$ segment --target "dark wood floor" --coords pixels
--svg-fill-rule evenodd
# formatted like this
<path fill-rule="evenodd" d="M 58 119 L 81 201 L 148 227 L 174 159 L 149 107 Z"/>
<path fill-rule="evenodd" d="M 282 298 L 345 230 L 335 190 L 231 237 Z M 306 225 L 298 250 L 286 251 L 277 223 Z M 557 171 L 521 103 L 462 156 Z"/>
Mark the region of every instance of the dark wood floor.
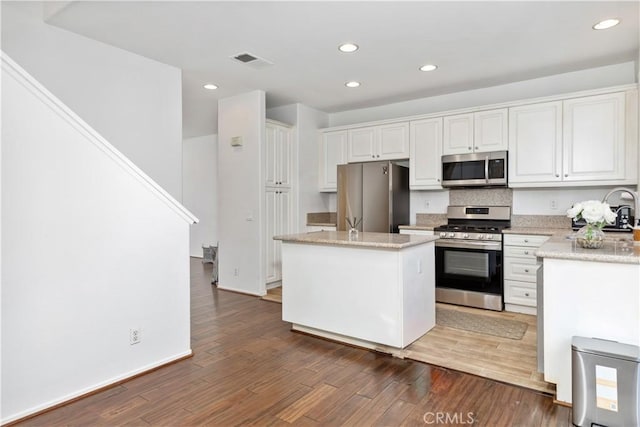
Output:
<path fill-rule="evenodd" d="M 146 425 L 160 426 L 197 425 L 225 426 L 245 424 L 262 425 L 350 425 L 354 426 L 445 425 L 503 426 L 570 426 L 570 409 L 552 404 L 552 397 L 478 377 L 407 360 L 403 360 L 291 332 L 288 325 L 280 320 L 281 305 L 248 296 L 218 290 L 209 284 L 210 266 L 192 258 L 192 346 L 195 356 L 24 422 L 19 425 L 47 426 Z"/>

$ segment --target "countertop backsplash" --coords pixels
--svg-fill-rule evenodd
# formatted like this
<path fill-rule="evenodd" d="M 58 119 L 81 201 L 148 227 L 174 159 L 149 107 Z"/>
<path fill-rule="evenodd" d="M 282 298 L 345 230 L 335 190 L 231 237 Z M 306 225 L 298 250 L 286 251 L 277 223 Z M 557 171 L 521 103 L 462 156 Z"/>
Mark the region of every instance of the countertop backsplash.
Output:
<path fill-rule="evenodd" d="M 571 219 L 564 215 L 512 215 L 511 224 L 511 228 L 538 228 L 561 229 L 571 229 Z"/>
<path fill-rule="evenodd" d="M 449 205 L 454 206 L 480 205 L 481 206 L 512 206 L 513 198 L 513 190 L 508 188 L 478 188 L 476 189 L 451 189 L 449 193 Z"/>
<path fill-rule="evenodd" d="M 434 227 L 437 226 L 442 225 L 447 223 L 447 219 L 446 214 L 436 214 L 420 213 L 416 213 L 416 226 Z"/>
<path fill-rule="evenodd" d="M 307 224 L 330 224 L 337 225 L 337 212 L 316 212 L 314 213 L 307 213 Z"/>

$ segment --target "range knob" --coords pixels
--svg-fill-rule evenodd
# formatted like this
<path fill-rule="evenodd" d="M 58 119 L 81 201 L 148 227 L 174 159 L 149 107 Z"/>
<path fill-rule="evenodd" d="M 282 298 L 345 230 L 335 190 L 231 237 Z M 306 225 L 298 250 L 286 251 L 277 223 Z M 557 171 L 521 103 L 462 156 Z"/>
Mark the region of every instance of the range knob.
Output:
<path fill-rule="evenodd" d="M 445 238 L 447 233 L 446 232 L 441 232 L 440 231 L 439 236 L 444 238 L 444 236 Z"/>
<path fill-rule="evenodd" d="M 464 233 L 462 237 L 465 238 L 469 238 L 469 234 L 468 233 Z"/>
<path fill-rule="evenodd" d="M 455 233 L 453 232 L 449 232 L 448 234 L 447 232 L 447 237 L 451 238 L 455 237 Z"/>
<path fill-rule="evenodd" d="M 483 234 L 478 234 L 478 239 L 481 240 L 485 239 L 485 235 Z"/>
<path fill-rule="evenodd" d="M 487 234 L 486 237 L 486 239 L 491 240 L 493 239 L 493 235 L 491 234 Z"/>

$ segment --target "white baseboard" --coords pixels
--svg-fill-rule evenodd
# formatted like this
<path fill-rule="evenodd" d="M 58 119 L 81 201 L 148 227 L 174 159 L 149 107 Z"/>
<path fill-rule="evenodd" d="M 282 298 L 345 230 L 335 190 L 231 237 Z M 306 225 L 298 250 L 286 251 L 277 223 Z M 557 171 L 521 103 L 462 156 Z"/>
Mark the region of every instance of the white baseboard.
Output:
<path fill-rule="evenodd" d="M 0 426 L 17 421 L 54 408 L 65 404 L 77 399 L 94 393 L 140 375 L 148 371 L 154 370 L 163 366 L 190 356 L 194 353 L 190 350 L 184 352 L 128 372 L 104 381 L 57 398 L 15 414 L 9 415 L 8 417 L 0 419 Z"/>

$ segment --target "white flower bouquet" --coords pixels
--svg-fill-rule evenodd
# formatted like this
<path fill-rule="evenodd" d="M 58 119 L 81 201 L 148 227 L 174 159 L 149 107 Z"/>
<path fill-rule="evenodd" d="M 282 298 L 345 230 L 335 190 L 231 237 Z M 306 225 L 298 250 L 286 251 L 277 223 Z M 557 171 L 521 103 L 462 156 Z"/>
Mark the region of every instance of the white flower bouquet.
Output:
<path fill-rule="evenodd" d="M 608 203 L 595 200 L 589 200 L 587 201 L 579 202 L 573 205 L 573 207 L 567 210 L 567 217 L 578 219 L 584 219 L 589 224 L 594 225 L 599 228 L 601 228 L 606 224 L 611 224 L 615 222 L 617 216 L 615 212 L 612 211 Z"/>
<path fill-rule="evenodd" d="M 587 224 L 576 232 L 576 241 L 581 247 L 591 249 L 596 249 L 603 246 L 605 237 L 602 229 L 605 224 L 610 224 L 615 222 L 617 215 L 611 209 L 608 203 L 595 200 L 589 200 L 574 204 L 574 206 L 567 211 L 567 216 L 577 220 L 584 219 Z"/>

